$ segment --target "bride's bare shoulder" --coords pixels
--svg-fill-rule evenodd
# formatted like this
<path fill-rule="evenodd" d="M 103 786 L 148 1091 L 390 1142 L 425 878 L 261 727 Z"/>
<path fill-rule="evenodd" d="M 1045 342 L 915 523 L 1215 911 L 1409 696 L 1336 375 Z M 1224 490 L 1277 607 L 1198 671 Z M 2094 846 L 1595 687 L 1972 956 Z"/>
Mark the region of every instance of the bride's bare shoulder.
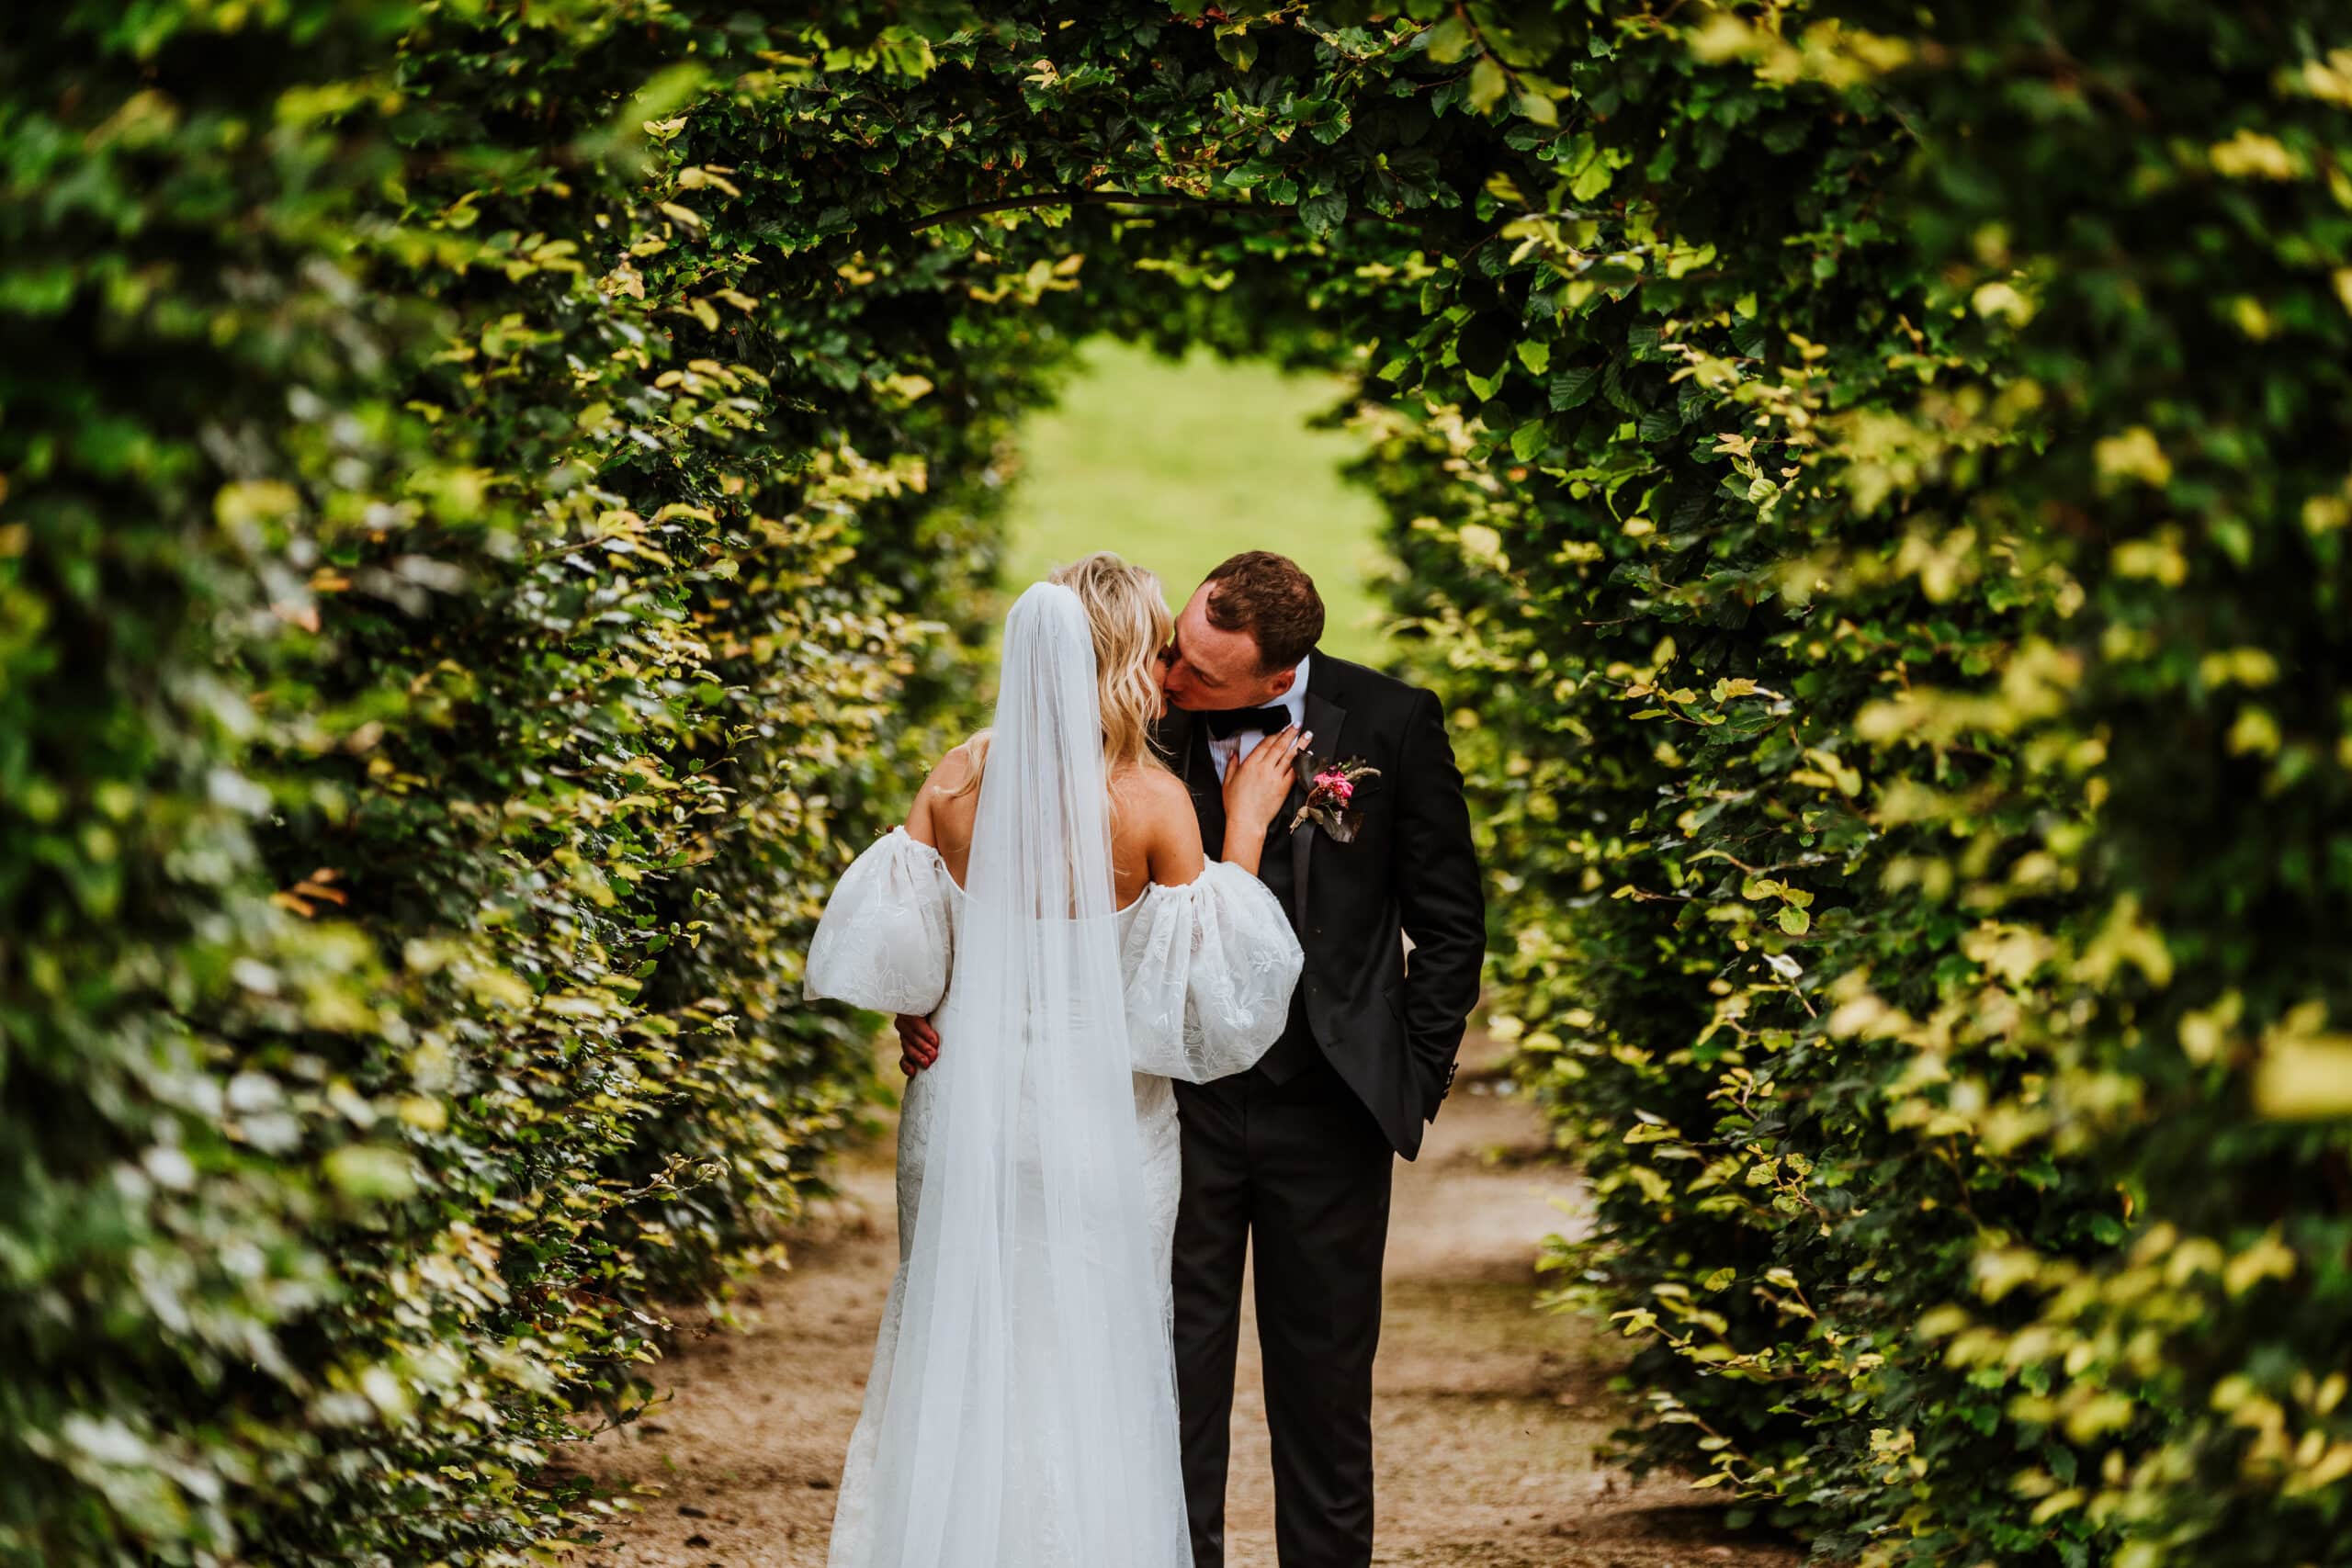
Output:
<path fill-rule="evenodd" d="M 1150 766 L 1133 766 L 1123 770 L 1111 779 L 1111 789 L 1122 807 L 1154 818 L 1178 813 L 1188 820 L 1193 818 L 1192 796 L 1183 783 L 1164 768 Z"/>
<path fill-rule="evenodd" d="M 948 798 L 963 794 L 977 777 L 984 763 L 989 737 L 984 731 L 946 751 L 933 766 L 922 787 L 923 795 L 938 798 Z"/>
<path fill-rule="evenodd" d="M 906 823 L 909 833 L 919 840 L 944 850 L 967 839 L 977 807 L 977 791 L 972 787 L 984 762 L 987 739 L 985 732 L 951 750 L 937 761 L 919 789 Z"/>
<path fill-rule="evenodd" d="M 1163 768 L 1141 767 L 1129 770 L 1114 781 L 1114 792 L 1121 797 L 1118 836 L 1142 850 L 1151 882 L 1182 885 L 1198 875 L 1203 853 L 1198 820 L 1190 792 L 1182 782 Z"/>

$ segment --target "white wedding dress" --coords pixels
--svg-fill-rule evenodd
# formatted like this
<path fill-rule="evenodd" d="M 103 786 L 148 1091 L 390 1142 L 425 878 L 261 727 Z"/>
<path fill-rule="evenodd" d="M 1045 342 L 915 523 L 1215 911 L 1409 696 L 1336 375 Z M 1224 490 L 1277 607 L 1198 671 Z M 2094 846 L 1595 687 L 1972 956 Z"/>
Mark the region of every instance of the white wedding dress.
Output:
<path fill-rule="evenodd" d="M 900 1261 L 887 1299 L 871 1375 L 839 1490 L 830 1568 L 1186 1568 L 1190 1562 L 1179 1456 L 1171 1336 L 1170 1255 L 1180 1187 L 1179 1119 L 1170 1080 L 1204 1081 L 1250 1068 L 1281 1033 L 1303 959 L 1284 910 L 1257 877 L 1213 860 L 1191 885 L 1156 886 L 1114 910 L 1091 636 L 1074 593 L 1042 583 L 1025 592 L 1009 619 L 1000 698 L 964 889 L 935 850 L 896 829 L 861 853 L 836 887 L 810 947 L 805 994 L 931 1018 L 943 1041 L 938 1062 L 908 1083 L 900 1119 L 897 1191 Z"/>

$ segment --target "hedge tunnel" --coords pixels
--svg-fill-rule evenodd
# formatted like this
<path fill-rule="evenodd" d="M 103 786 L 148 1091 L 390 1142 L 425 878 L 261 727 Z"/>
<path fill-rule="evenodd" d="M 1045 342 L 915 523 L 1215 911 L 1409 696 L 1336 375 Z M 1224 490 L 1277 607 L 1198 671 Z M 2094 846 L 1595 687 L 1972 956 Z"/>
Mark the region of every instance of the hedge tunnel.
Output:
<path fill-rule="evenodd" d="M 1630 1337 L 1628 1445 L 1846 1564 L 2350 1564 L 2352 934 L 2352 28 L 2320 0 L 1882 6 L 1862 0 L 886 4 L 747 7 L 690 0 L 65 0 L 0 23 L 0 1559 L 41 1563 L 521 1563 L 595 1526 L 595 1502 L 547 1471 L 585 1410 L 622 1418 L 659 1386 L 660 1302 L 714 1295 L 763 1262 L 873 1095 L 865 1021 L 798 1003 L 801 949 L 831 879 L 965 723 L 993 597 L 1004 454 L 1094 331 L 1351 375 L 1381 433 L 1357 475 L 1388 511 L 1408 671 L 1448 698 L 1493 885 L 1492 1020 L 1596 1194 L 1592 1239 L 1556 1248 L 1557 1306 L 1605 1313 Z"/>

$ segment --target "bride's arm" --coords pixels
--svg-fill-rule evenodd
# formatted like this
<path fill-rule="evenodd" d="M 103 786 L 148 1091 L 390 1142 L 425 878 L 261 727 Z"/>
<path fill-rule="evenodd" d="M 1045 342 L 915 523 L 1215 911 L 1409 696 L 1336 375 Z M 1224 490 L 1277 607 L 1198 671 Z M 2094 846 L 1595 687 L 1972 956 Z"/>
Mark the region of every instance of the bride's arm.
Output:
<path fill-rule="evenodd" d="M 948 751 L 936 764 L 920 788 L 904 826 L 909 835 L 940 851 L 951 863 L 967 852 L 977 808 L 977 776 L 986 754 L 987 739 L 984 734 Z"/>
<path fill-rule="evenodd" d="M 1205 858 L 1198 820 L 1188 791 L 1172 775 L 1157 772 L 1140 774 L 1147 865 L 1150 883 L 1167 886 L 1183 886 L 1195 880 L 1202 873 Z"/>
<path fill-rule="evenodd" d="M 1304 957 L 1284 909 L 1265 885 L 1239 863 L 1206 862 L 1192 802 L 1181 784 L 1170 778 L 1155 801 L 1152 881 L 1172 888 L 1137 914 L 1126 931 L 1123 954 L 1132 1063 L 1136 1070 L 1198 1083 L 1247 1069 L 1270 1047 L 1283 1027 Z"/>
<path fill-rule="evenodd" d="M 1258 871 L 1267 837 L 1293 786 L 1294 759 L 1311 738 L 1294 725 L 1275 735 L 1263 738 L 1244 759 L 1228 767 L 1223 791 L 1227 820 L 1221 859 L 1254 875 Z"/>
<path fill-rule="evenodd" d="M 810 936 L 801 979 L 804 1000 L 838 1000 L 879 1013 L 928 1013 L 938 1007 L 952 971 L 956 920 L 955 892 L 939 852 L 899 829 L 868 844 L 842 871 Z"/>
<path fill-rule="evenodd" d="M 946 854 L 946 839 L 967 846 L 970 836 L 976 759 L 985 755 L 986 739 L 980 738 L 951 750 L 933 769 L 919 790 L 905 824 L 909 836 Z M 941 1041 L 926 1016 L 899 1012 L 893 1020 L 901 1043 L 900 1070 L 909 1077 L 935 1064 Z"/>

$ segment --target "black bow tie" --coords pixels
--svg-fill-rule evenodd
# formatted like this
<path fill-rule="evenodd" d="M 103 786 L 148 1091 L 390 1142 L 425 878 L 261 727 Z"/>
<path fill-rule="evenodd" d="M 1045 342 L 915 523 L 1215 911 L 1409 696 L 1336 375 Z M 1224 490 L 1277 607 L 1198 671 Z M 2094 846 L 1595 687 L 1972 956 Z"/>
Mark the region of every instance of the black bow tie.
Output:
<path fill-rule="evenodd" d="M 1199 716 L 1214 738 L 1226 739 L 1245 731 L 1257 730 L 1270 735 L 1278 733 L 1291 723 L 1287 709 L 1280 705 L 1254 708 L 1203 711 Z"/>

